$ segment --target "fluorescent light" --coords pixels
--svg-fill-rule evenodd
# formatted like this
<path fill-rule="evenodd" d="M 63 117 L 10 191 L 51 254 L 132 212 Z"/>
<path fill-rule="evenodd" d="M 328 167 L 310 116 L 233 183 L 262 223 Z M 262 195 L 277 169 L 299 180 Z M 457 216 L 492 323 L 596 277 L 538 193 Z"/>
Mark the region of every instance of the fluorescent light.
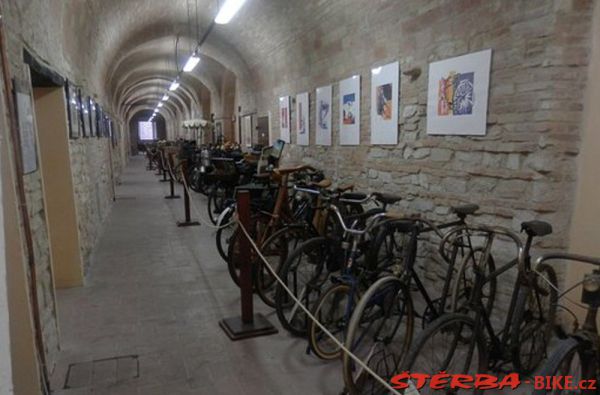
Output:
<path fill-rule="evenodd" d="M 215 19 L 215 23 L 220 24 L 228 24 L 231 20 L 244 4 L 246 0 L 225 0 L 217 15 Z"/>
<path fill-rule="evenodd" d="M 382 71 L 382 67 L 379 67 L 372 69 L 372 74 L 377 75 Z"/>
<path fill-rule="evenodd" d="M 159 102 L 157 106 L 158 108 L 163 107 L 164 104 L 161 102 Z"/>
<path fill-rule="evenodd" d="M 169 88 L 170 91 L 174 91 L 178 89 L 180 85 L 180 84 L 178 80 L 179 79 L 175 79 L 172 83 Z"/>
<path fill-rule="evenodd" d="M 194 70 L 194 69 L 200 61 L 200 57 L 194 52 L 190 57 L 184 66 L 183 69 L 184 72 L 190 72 Z"/>
<path fill-rule="evenodd" d="M 162 98 L 161 100 L 163 101 L 167 101 L 169 99 L 169 95 L 167 94 L 165 94 Z"/>

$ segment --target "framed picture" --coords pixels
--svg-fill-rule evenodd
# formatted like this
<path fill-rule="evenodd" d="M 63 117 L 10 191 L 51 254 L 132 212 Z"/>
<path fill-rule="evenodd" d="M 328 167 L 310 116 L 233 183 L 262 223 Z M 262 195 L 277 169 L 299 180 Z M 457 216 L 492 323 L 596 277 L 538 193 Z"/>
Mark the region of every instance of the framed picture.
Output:
<path fill-rule="evenodd" d="M 280 125 L 280 139 L 287 143 L 290 143 L 290 98 L 289 96 L 279 97 L 279 103 Z"/>
<path fill-rule="evenodd" d="M 428 99 L 427 110 L 427 133 L 445 135 L 473 135 L 482 136 L 486 134 L 487 114 L 491 57 L 492 50 L 488 49 L 483 51 L 431 63 L 429 67 Z"/>
<path fill-rule="evenodd" d="M 246 115 L 242 117 L 242 131 L 241 142 L 244 146 L 249 147 L 251 147 L 253 142 L 252 139 L 253 119 L 252 115 Z"/>
<path fill-rule="evenodd" d="M 90 128 L 90 137 L 96 137 L 98 132 L 97 117 L 97 106 L 93 99 L 90 96 L 89 101 L 89 106 Z"/>
<path fill-rule="evenodd" d="M 400 68 L 398 62 L 394 62 L 386 65 L 374 68 L 371 71 L 371 144 L 386 145 L 396 145 L 398 141 L 398 108 Z"/>
<path fill-rule="evenodd" d="M 69 81 L 67 81 L 65 87 L 67 114 L 69 129 L 69 137 L 72 139 L 77 139 L 82 135 L 81 131 L 82 127 L 81 122 L 81 116 L 80 111 L 81 107 L 80 98 L 77 88 Z"/>
<path fill-rule="evenodd" d="M 80 100 L 82 108 L 81 114 L 83 123 L 83 137 L 91 137 L 92 135 L 91 123 L 90 104 L 90 98 L 85 96 L 82 100 L 82 96 L 80 92 Z"/>
<path fill-rule="evenodd" d="M 300 94 L 296 96 L 296 121 L 297 143 L 298 145 L 309 146 L 309 133 L 310 129 L 309 124 L 309 93 L 305 92 Z"/>
<path fill-rule="evenodd" d="M 360 142 L 360 91 L 360 75 L 355 75 L 347 79 L 343 80 L 339 84 L 340 126 L 340 133 L 339 140 L 341 145 L 358 145 Z"/>
<path fill-rule="evenodd" d="M 28 94 L 16 91 L 15 95 L 15 99 L 18 121 L 20 144 L 23 166 L 23 174 L 27 174 L 35 172 L 38 168 L 36 141 L 34 119 L 31 96 Z"/>
<path fill-rule="evenodd" d="M 317 121 L 316 144 L 319 145 L 330 146 L 332 138 L 332 85 L 327 86 L 316 88 L 316 115 Z"/>

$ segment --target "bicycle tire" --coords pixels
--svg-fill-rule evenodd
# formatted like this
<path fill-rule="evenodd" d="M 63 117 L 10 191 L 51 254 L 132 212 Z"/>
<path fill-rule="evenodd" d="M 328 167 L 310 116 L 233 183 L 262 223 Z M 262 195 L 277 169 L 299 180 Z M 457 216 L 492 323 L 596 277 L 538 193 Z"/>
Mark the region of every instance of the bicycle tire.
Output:
<path fill-rule="evenodd" d="M 395 264 L 399 262 L 403 262 L 408 258 L 406 254 L 410 251 L 411 233 L 415 225 L 411 222 L 403 220 L 391 221 L 381 224 L 365 256 L 365 265 L 370 271 L 382 272 L 389 269 Z M 397 235 L 401 236 L 398 239 Z"/>
<path fill-rule="evenodd" d="M 540 279 L 539 275 L 534 276 L 536 282 L 533 287 L 525 286 L 519 287 L 516 305 L 511 324 L 511 351 L 513 364 L 516 370 L 522 374 L 529 374 L 537 367 L 545 355 L 547 348 L 553 329 L 557 306 L 558 296 L 556 289 L 557 285 L 557 278 L 554 269 L 550 266 L 543 263 L 535 267 L 538 273 L 546 272 L 547 280 L 551 282 L 553 286 L 549 286 L 544 280 Z M 539 295 L 549 291 L 548 310 L 545 312 L 539 312 Z M 527 341 L 533 341 L 532 348 L 529 353 L 531 359 L 527 360 L 523 357 L 522 352 Z M 538 327 L 538 325 L 532 328 L 528 326 L 530 319 L 537 320 L 542 317 L 545 317 Z M 536 305 L 530 310 L 529 302 L 532 296 L 536 297 Z M 543 342 L 541 349 L 534 349 L 536 343 L 541 340 Z M 548 290 L 540 289 L 541 286 L 546 286 Z M 525 323 L 525 328 L 521 325 Z"/>
<path fill-rule="evenodd" d="M 263 244 L 261 248 L 261 252 L 268 261 L 277 274 L 279 274 L 283 265 L 289 256 L 298 246 L 301 243 L 309 238 L 309 233 L 304 227 L 294 226 L 287 226 L 272 234 Z M 277 286 L 277 282 L 265 265 L 264 261 L 260 260 L 257 268 L 256 287 L 257 292 L 262 301 L 269 306 L 275 308 L 275 293 Z"/>
<path fill-rule="evenodd" d="M 213 225 L 216 225 L 219 215 L 223 211 L 224 207 L 224 203 L 226 199 L 226 192 L 224 188 L 216 187 L 211 193 L 208 199 L 207 208 L 208 215 L 210 220 Z"/>
<path fill-rule="evenodd" d="M 469 301 L 471 291 L 473 290 L 474 284 L 469 288 L 468 288 L 465 280 L 467 276 L 467 270 L 472 262 L 472 254 L 484 251 L 480 248 L 471 249 L 468 254 L 464 256 L 457 271 L 452 284 L 451 302 L 449 311 L 457 313 L 464 308 L 464 301 Z M 488 295 L 487 302 L 483 304 L 487 316 L 490 317 L 494 306 L 497 288 L 497 277 L 491 277 L 488 281 Z M 486 269 L 485 274 L 493 273 L 496 270 L 494 258 L 490 255 L 486 265 Z M 459 302 L 463 300 L 463 304 Z M 476 262 L 479 262 L 476 257 Z"/>
<path fill-rule="evenodd" d="M 324 326 L 334 335 L 341 334 L 341 338 L 337 336 L 336 337 L 342 344 L 344 343 L 348 317 L 346 315 L 351 307 L 348 303 L 356 304 L 356 300 L 350 301 L 350 295 L 352 291 L 352 286 L 345 284 L 335 284 L 322 294 L 318 300 L 312 313 L 319 321 Z M 309 344 L 311 349 L 320 359 L 329 360 L 339 358 L 342 352 L 341 348 L 336 344 L 332 342 L 331 346 L 334 350 L 328 350 L 326 344 L 323 339 L 331 341 L 329 338 L 315 322 L 311 320 L 309 326 Z M 337 310 L 334 318 L 333 309 L 341 306 L 341 311 Z M 327 311 L 324 310 L 330 306 L 334 308 Z M 332 302 L 329 306 L 325 303 Z M 341 313 L 341 317 L 337 316 Z"/>
<path fill-rule="evenodd" d="M 234 209 L 227 209 L 228 213 L 222 213 L 221 221 L 218 221 L 219 228 L 217 229 L 215 237 L 216 239 L 216 244 L 218 252 L 225 262 L 229 261 L 228 260 L 228 248 L 233 232 L 237 226 L 236 221 L 231 221 L 233 216 Z M 228 223 L 230 225 L 223 226 Z"/>
<path fill-rule="evenodd" d="M 554 377 L 558 376 L 565 377 L 573 377 L 573 386 L 581 387 L 576 379 L 583 380 L 587 380 L 598 379 L 595 374 L 598 368 L 598 361 L 594 358 L 590 358 L 586 357 L 586 350 L 590 345 L 586 342 L 574 337 L 570 337 L 560 341 L 536 376 L 541 377 L 545 377 L 549 376 Z M 558 395 L 563 393 L 561 389 L 538 388 L 534 388 L 532 395 L 545 395 L 549 394 Z M 579 356 L 581 370 L 578 374 L 571 371 L 573 367 L 573 357 Z M 569 391 L 568 394 L 577 394 L 588 395 L 597 394 L 596 390 L 573 392 Z"/>
<path fill-rule="evenodd" d="M 473 317 L 464 314 L 454 313 L 449 313 L 436 319 L 422 332 L 416 337 L 398 372 L 415 372 L 433 375 L 443 371 L 448 374 L 472 374 L 487 372 L 487 355 L 485 351 L 486 341 L 483 332 L 479 336 L 475 333 L 477 325 Z M 433 351 L 438 351 L 444 347 L 450 347 L 449 351 L 443 359 L 443 366 L 437 365 L 428 369 L 423 366 L 429 362 L 434 362 Z M 465 367 L 455 371 L 448 366 L 456 356 L 459 364 L 463 363 Z M 443 393 L 443 389 L 437 392 L 426 386 L 419 390 L 421 395 L 426 395 L 430 393 Z M 473 364 L 471 351 L 477 349 L 478 357 L 477 362 Z M 449 334 L 449 338 L 436 341 L 433 336 Z M 463 334 L 464 327 L 470 327 L 473 333 L 469 334 Z M 473 388 L 471 394 L 481 394 L 483 390 Z M 469 344 L 467 347 L 463 339 L 468 339 Z M 457 356 L 458 347 L 461 347 L 461 352 Z M 467 390 L 459 392 L 463 395 Z M 467 356 L 461 353 L 467 351 Z"/>
<path fill-rule="evenodd" d="M 320 287 L 325 282 L 329 275 L 326 266 L 327 254 L 330 250 L 329 245 L 329 240 L 323 237 L 318 237 L 307 240 L 303 243 L 293 252 L 289 256 L 282 267 L 280 277 L 291 289 L 294 294 L 309 311 L 311 311 L 320 291 Z M 308 319 L 306 315 L 289 296 L 286 291 L 281 285 L 277 284 L 275 295 L 275 305 L 277 317 L 283 328 L 293 335 L 301 337 L 306 336 L 307 332 Z M 300 273 L 302 284 L 298 281 L 298 268 L 303 269 Z M 305 258 L 305 263 L 301 260 Z"/>
<path fill-rule="evenodd" d="M 387 276 L 378 280 L 370 286 L 360 299 L 350 318 L 346 334 L 345 347 L 358 357 L 377 374 L 389 381 L 393 375 L 399 373 L 396 369 L 400 361 L 408 350 L 412 340 L 415 316 L 412 299 L 409 291 L 404 282 L 395 276 Z M 356 372 L 354 360 L 347 353 L 343 353 L 342 357 L 345 388 L 351 395 L 386 392 L 378 382 L 370 382 L 371 377 L 361 369 Z M 385 347 L 391 348 L 392 366 L 372 359 L 382 352 L 384 363 L 387 358 Z M 401 306 L 397 315 L 392 315 L 396 310 L 391 307 Z M 382 336 L 381 330 L 391 329 Z M 386 368 L 385 372 L 380 371 L 380 367 Z M 372 388 L 373 384 L 379 387 Z M 402 322 L 405 327 L 401 329 Z"/>

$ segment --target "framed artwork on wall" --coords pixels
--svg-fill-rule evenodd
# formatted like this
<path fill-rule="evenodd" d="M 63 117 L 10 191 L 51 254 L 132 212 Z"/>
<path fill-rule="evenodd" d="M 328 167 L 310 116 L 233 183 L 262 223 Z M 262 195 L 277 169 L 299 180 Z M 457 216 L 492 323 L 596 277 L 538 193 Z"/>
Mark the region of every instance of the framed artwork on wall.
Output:
<path fill-rule="evenodd" d="M 91 121 L 90 106 L 90 97 L 83 97 L 80 92 L 80 96 L 82 107 L 82 111 L 81 115 L 82 115 L 84 134 L 83 132 L 84 137 L 91 137 L 92 135 Z"/>
<path fill-rule="evenodd" d="M 290 143 L 290 98 L 289 96 L 279 97 L 279 104 L 280 126 L 280 139 L 286 142 L 286 143 Z"/>
<path fill-rule="evenodd" d="M 398 110 L 399 88 L 399 78 L 400 74 L 399 62 L 394 62 L 386 65 L 374 68 L 371 71 L 371 144 L 386 145 L 396 145 L 398 141 Z"/>
<path fill-rule="evenodd" d="M 97 106 L 93 99 L 91 97 L 89 98 L 90 102 L 89 104 L 90 108 L 89 112 L 90 116 L 90 137 L 94 137 L 97 136 L 98 131 L 97 118 Z"/>
<path fill-rule="evenodd" d="M 492 50 L 486 50 L 436 62 L 429 64 L 429 71 L 427 117 L 427 133 L 445 135 L 473 135 L 482 136 L 486 134 L 487 113 L 489 89 L 489 82 Z"/>
<path fill-rule="evenodd" d="M 253 118 L 252 115 L 246 115 L 242 117 L 242 134 L 241 138 L 242 144 L 246 147 L 251 147 L 253 142 L 252 138 Z"/>
<path fill-rule="evenodd" d="M 316 116 L 317 120 L 316 144 L 319 145 L 330 146 L 332 138 L 332 85 L 327 86 L 316 88 Z"/>
<path fill-rule="evenodd" d="M 309 94 L 310 93 L 307 92 L 296 95 L 296 121 L 297 145 L 309 146 L 309 133 L 310 129 L 309 124 Z"/>
<path fill-rule="evenodd" d="M 339 83 L 340 126 L 339 139 L 341 145 L 358 145 L 360 142 L 360 92 L 360 75 L 356 75 L 344 80 Z"/>
<path fill-rule="evenodd" d="M 27 174 L 35 172 L 38 168 L 36 141 L 35 129 L 32 102 L 30 95 L 22 92 L 16 91 L 15 95 L 16 113 L 17 111 L 19 134 L 20 144 L 23 166 L 23 174 Z"/>
<path fill-rule="evenodd" d="M 69 127 L 69 137 L 72 139 L 77 139 L 82 135 L 81 130 L 82 129 L 81 124 L 80 107 L 81 109 L 80 99 L 77 88 L 69 81 L 67 81 L 65 86 L 67 114 Z"/>

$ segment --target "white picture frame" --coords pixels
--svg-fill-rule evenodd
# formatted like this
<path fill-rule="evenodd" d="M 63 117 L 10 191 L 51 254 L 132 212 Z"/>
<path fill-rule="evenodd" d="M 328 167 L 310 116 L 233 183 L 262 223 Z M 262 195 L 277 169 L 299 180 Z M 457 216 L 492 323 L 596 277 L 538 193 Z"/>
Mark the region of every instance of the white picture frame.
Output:
<path fill-rule="evenodd" d="M 316 145 L 327 146 L 331 146 L 332 142 L 332 85 L 316 88 L 316 110 L 315 108 L 316 116 Z"/>
<path fill-rule="evenodd" d="M 279 98 L 279 106 L 280 128 L 280 139 L 284 141 L 289 144 L 290 142 L 290 125 L 291 121 L 290 106 L 290 96 L 284 96 Z"/>
<path fill-rule="evenodd" d="M 305 146 L 309 146 L 310 136 L 309 103 L 309 93 L 307 92 L 296 95 L 296 141 L 298 145 Z"/>
<path fill-rule="evenodd" d="M 489 94 L 489 84 L 492 49 L 485 50 L 431 63 L 429 67 L 428 97 L 427 110 L 427 135 L 466 135 L 485 136 L 487 128 L 487 114 Z"/>
<path fill-rule="evenodd" d="M 339 141 L 340 145 L 360 145 L 360 122 L 361 88 L 360 90 L 361 79 L 360 75 L 355 75 L 339 82 L 339 125 L 340 123 Z"/>
<path fill-rule="evenodd" d="M 376 67 L 371 70 L 371 145 L 397 145 L 398 141 L 398 117 L 399 107 L 398 103 L 399 95 L 399 85 L 400 71 L 399 62 L 395 62 L 382 66 Z"/>

